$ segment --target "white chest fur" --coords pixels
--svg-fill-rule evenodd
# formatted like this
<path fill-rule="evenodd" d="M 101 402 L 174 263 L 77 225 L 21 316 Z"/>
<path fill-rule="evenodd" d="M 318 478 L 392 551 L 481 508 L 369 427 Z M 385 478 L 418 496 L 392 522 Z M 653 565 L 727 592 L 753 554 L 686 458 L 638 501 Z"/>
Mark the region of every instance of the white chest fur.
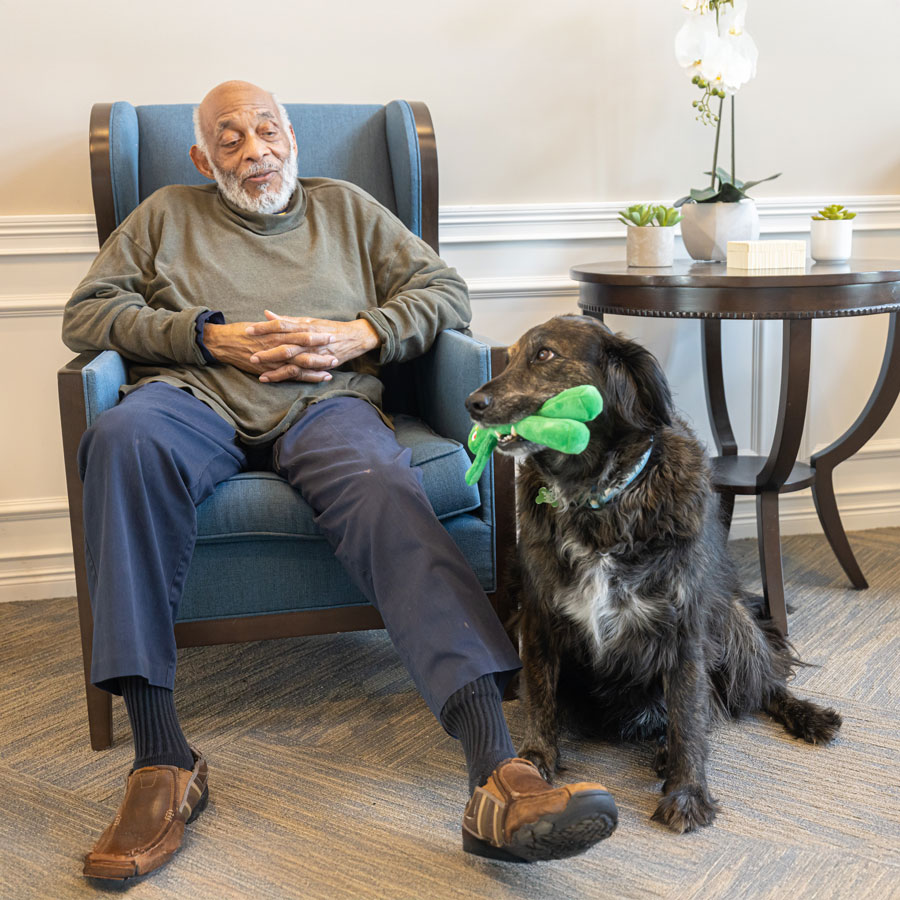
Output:
<path fill-rule="evenodd" d="M 558 587 L 553 598 L 555 608 L 577 625 L 591 647 L 597 660 L 606 657 L 613 648 L 627 636 L 653 629 L 654 610 L 651 604 L 635 592 L 627 590 L 620 580 L 615 578 L 616 564 L 612 557 L 600 554 L 575 542 L 569 542 L 560 549 L 574 569 L 574 576 L 569 583 Z"/>

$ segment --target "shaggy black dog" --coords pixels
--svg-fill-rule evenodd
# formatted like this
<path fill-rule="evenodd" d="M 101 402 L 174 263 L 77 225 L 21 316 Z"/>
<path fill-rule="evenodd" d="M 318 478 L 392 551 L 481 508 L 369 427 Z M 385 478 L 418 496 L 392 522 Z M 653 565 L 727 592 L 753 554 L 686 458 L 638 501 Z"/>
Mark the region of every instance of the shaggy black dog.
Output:
<path fill-rule="evenodd" d="M 582 384 L 595 384 L 604 398 L 604 410 L 589 426 L 592 439 L 583 454 L 567 455 L 510 435 L 498 447 L 522 461 L 516 490 L 520 531 L 518 558 L 519 632 L 527 731 L 520 755 L 533 761 L 549 780 L 559 765 L 558 736 L 561 724 L 595 737 L 658 741 L 655 769 L 665 780 L 654 817 L 680 833 L 712 822 L 718 806 L 709 793 L 705 772 L 710 724 L 716 717 L 763 709 L 790 733 L 813 744 L 831 741 L 842 723 L 838 713 L 793 696 L 785 685 L 798 661 L 788 641 L 760 613 L 760 602 L 742 590 L 731 562 L 704 451 L 689 427 L 675 415 L 666 378 L 652 353 L 587 316 L 560 316 L 528 331 L 511 349 L 505 370 L 467 399 L 472 419 L 485 425 L 515 422 L 534 413 L 557 392 Z"/>

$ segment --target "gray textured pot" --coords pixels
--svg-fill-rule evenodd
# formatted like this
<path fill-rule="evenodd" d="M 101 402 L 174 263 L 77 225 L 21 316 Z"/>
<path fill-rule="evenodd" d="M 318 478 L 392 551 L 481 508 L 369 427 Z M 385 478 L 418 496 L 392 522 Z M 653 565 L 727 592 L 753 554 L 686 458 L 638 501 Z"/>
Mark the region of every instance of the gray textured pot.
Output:
<path fill-rule="evenodd" d="M 627 265 L 631 267 L 667 267 L 673 264 L 674 237 L 674 227 L 651 226 L 640 227 L 636 226 L 628 226 L 626 233 L 626 257 Z"/>
<path fill-rule="evenodd" d="M 759 217 L 754 201 L 748 198 L 738 202 L 686 203 L 680 208 L 683 218 L 681 224 L 682 236 L 685 247 L 691 257 L 698 260 L 725 260 L 727 256 L 727 241 L 732 240 L 756 240 L 759 236 Z"/>

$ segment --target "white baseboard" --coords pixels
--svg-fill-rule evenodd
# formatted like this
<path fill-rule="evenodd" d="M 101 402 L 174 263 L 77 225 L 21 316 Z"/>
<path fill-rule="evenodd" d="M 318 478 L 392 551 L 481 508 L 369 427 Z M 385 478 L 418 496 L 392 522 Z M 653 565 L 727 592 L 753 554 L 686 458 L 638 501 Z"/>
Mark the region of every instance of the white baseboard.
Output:
<path fill-rule="evenodd" d="M 877 489 L 836 492 L 836 500 L 844 529 L 848 532 L 887 527 L 900 527 L 900 487 L 891 490 Z M 782 495 L 779 500 L 779 518 L 782 535 L 822 533 L 810 491 L 804 491 Z M 736 500 L 730 539 L 756 538 L 757 534 L 755 497 L 740 497 Z"/>
<path fill-rule="evenodd" d="M 47 551 L 18 556 L 11 555 L 0 557 L 0 603 L 27 600 L 36 600 L 75 596 L 75 578 L 73 557 L 71 551 Z"/>

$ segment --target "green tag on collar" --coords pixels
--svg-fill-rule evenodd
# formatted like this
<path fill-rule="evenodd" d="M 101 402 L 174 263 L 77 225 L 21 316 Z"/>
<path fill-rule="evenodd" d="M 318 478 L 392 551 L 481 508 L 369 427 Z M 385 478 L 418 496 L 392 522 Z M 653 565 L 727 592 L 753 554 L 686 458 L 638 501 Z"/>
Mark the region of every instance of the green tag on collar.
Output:
<path fill-rule="evenodd" d="M 535 498 L 535 503 L 539 505 L 540 504 L 546 503 L 553 507 L 558 507 L 558 501 L 553 491 L 545 486 L 542 486 L 539 490 Z"/>

